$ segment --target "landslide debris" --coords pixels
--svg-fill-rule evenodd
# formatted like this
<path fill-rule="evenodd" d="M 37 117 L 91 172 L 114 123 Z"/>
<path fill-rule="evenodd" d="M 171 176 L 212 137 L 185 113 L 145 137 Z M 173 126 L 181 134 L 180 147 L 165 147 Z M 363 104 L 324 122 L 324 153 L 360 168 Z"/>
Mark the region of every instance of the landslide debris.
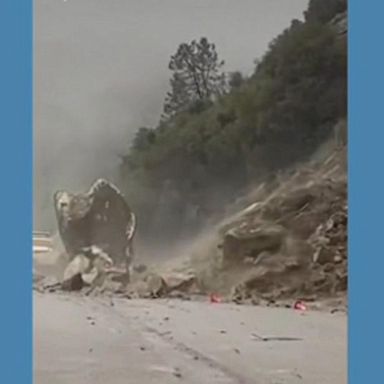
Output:
<path fill-rule="evenodd" d="M 176 261 L 167 265 L 149 266 L 139 265 L 134 268 L 135 272 L 131 282 L 122 292 L 119 280 L 124 272 L 110 271 L 102 291 L 122 295 L 128 298 L 138 297 L 149 298 L 172 297 L 189 298 L 195 295 L 218 293 L 226 300 L 242 303 L 275 303 L 279 301 L 302 299 L 309 301 L 341 298 L 345 300 L 348 284 L 347 231 L 348 220 L 346 148 L 336 149 L 326 157 L 300 167 L 294 172 L 280 175 L 279 179 L 260 185 L 245 198 L 247 205 L 219 224 L 215 229 L 184 251 Z M 44 283 L 44 279 L 36 278 L 35 285 L 46 290 L 61 289 L 81 289 L 88 284 L 77 279 L 67 286 Z"/>
<path fill-rule="evenodd" d="M 347 261 L 347 224 L 348 220 L 346 147 L 335 150 L 327 156 L 302 166 L 295 171 L 279 176 L 279 180 L 274 180 L 259 186 L 246 198 L 248 205 L 221 223 L 215 232 L 206 239 L 204 245 L 194 249 L 188 267 L 193 269 L 199 290 L 206 293 L 217 292 L 231 300 L 240 303 L 246 302 L 257 303 L 289 299 L 305 299 L 310 301 L 331 298 L 345 298 L 348 284 Z"/>

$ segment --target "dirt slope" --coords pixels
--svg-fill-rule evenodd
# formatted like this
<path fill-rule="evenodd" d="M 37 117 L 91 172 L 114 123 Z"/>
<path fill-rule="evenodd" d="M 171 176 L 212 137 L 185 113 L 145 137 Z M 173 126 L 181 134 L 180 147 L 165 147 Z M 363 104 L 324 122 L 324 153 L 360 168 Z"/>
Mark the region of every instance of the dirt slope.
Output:
<path fill-rule="evenodd" d="M 191 275 L 195 275 L 195 284 L 190 284 L 189 290 L 206 293 L 218 292 L 234 301 L 259 303 L 265 300 L 269 302 L 279 300 L 298 298 L 309 300 L 318 300 L 326 298 L 345 298 L 347 289 L 347 174 L 346 148 L 338 148 L 318 155 L 313 161 L 300 167 L 295 171 L 280 176 L 280 180 L 258 186 L 245 200 L 252 203 L 221 223 L 212 233 L 207 234 L 186 251 L 191 256 L 162 266 L 157 272 L 164 274 L 189 272 L 186 275 L 191 282 Z"/>

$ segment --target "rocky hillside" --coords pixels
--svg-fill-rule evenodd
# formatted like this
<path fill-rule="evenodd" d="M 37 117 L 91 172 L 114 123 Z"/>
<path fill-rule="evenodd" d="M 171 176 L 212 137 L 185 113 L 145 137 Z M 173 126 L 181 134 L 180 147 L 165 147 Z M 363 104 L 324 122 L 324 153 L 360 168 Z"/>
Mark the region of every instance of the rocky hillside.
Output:
<path fill-rule="evenodd" d="M 233 221 L 221 228 L 222 238 L 222 270 L 224 274 L 230 272 L 232 268 L 239 269 L 245 268 L 246 272 L 240 282 L 234 286 L 233 295 L 240 300 L 251 298 L 272 299 L 296 296 L 333 296 L 347 290 L 347 187 L 345 150 L 341 149 L 329 156 L 322 164 L 308 165 L 299 169 L 271 193 L 256 202 L 243 212 Z"/>
<path fill-rule="evenodd" d="M 165 276 L 172 271 L 177 274 L 184 273 L 189 282 L 193 282 L 191 276 L 195 276 L 194 284 L 190 283 L 186 291 L 204 293 L 217 292 L 231 300 L 256 303 L 297 298 L 312 300 L 347 296 L 347 167 L 345 146 L 330 151 L 320 152 L 315 161 L 308 163 L 289 173 L 280 176 L 280 180 L 262 184 L 251 193 L 245 200 L 253 199 L 252 203 L 220 224 L 215 230 L 196 243 L 190 250 L 191 257 L 182 263 L 180 260 L 162 269 Z"/>

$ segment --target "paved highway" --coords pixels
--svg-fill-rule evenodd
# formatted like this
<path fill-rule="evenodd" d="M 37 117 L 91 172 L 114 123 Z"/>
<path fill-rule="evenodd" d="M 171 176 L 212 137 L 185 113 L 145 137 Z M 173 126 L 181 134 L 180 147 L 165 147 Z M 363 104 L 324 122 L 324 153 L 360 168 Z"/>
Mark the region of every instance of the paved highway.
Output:
<path fill-rule="evenodd" d="M 307 312 L 301 313 L 290 309 L 268 308 L 169 300 L 154 301 L 98 298 L 34 293 L 34 368 L 35 384 L 69 384 L 190 383 L 299 384 L 347 384 L 347 317 L 342 313 Z"/>

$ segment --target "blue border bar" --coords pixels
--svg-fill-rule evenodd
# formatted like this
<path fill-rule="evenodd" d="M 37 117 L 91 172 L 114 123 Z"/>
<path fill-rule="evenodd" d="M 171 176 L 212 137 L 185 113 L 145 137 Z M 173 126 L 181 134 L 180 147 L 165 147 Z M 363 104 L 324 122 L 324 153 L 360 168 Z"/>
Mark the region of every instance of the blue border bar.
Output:
<path fill-rule="evenodd" d="M 375 1 L 349 0 L 349 207 L 350 211 L 349 218 L 349 299 L 350 303 L 349 320 L 349 383 L 354 384 L 383 383 L 384 312 L 383 306 L 384 282 L 384 122 L 384 70 L 383 27 L 384 1 Z"/>
<path fill-rule="evenodd" d="M 384 312 L 382 299 L 384 274 L 384 211 L 383 207 L 384 187 L 383 177 L 384 157 L 384 128 L 382 123 L 384 114 L 384 56 L 382 38 L 382 20 L 384 13 L 384 1 L 349 0 L 349 35 L 350 39 L 349 66 L 349 204 L 350 208 L 349 235 L 350 278 L 349 293 L 350 306 L 349 321 L 349 382 L 353 384 L 378 383 L 382 382 Z M 0 0 L 0 44 L 2 51 L 0 62 L 0 121 L 2 132 L 0 159 L 1 249 L 0 301 L 1 305 L 0 324 L 0 382 L 14 384 L 32 382 L 32 309 L 31 278 L 32 260 L 31 256 L 32 210 L 32 0 Z"/>
<path fill-rule="evenodd" d="M 2 50 L 0 60 L 0 125 L 1 129 L 0 174 L 1 229 L 0 235 L 0 383 L 9 384 L 32 383 L 32 272 L 32 159 L 32 8 L 32 0 L 0 0 L 0 46 Z"/>

